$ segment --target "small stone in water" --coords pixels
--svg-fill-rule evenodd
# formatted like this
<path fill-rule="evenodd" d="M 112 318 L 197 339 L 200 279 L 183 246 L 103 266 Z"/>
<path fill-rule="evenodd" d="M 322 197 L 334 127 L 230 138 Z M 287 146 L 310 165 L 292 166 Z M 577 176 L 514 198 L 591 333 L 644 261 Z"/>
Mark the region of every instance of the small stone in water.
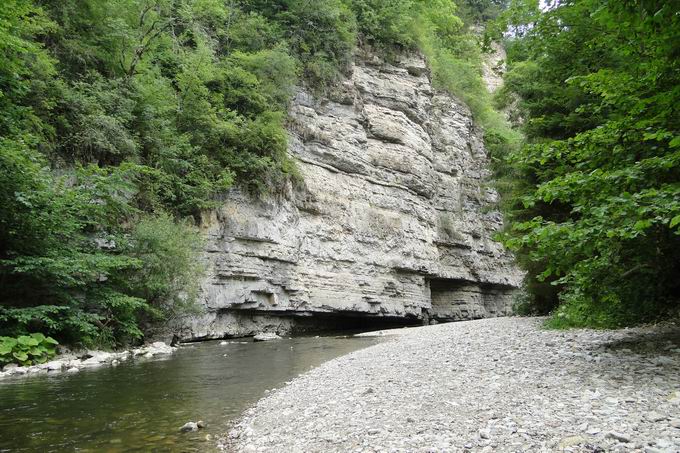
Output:
<path fill-rule="evenodd" d="M 181 428 L 180 426 L 180 431 L 183 432 L 193 432 L 198 431 L 199 427 L 197 423 L 193 422 L 186 422 Z"/>
<path fill-rule="evenodd" d="M 268 341 L 281 339 L 281 337 L 273 333 L 262 333 L 258 334 L 253 337 L 254 341 Z"/>

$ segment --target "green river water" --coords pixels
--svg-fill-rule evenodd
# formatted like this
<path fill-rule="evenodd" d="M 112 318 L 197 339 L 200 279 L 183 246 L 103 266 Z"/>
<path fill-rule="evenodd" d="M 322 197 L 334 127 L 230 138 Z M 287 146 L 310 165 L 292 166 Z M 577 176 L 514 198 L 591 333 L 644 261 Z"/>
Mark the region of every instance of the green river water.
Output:
<path fill-rule="evenodd" d="M 301 337 L 270 342 L 260 342 L 232 340 L 226 346 L 214 341 L 185 345 L 172 355 L 161 358 L 132 360 L 115 367 L 106 366 L 73 374 L 60 373 L 7 379 L 0 382 L 0 452 L 55 452 L 68 451 L 91 452 L 142 452 L 155 451 L 188 452 L 212 452 L 217 450 L 215 437 L 225 434 L 231 421 L 265 394 L 265 390 L 280 386 L 297 375 L 330 359 L 376 343 L 376 338 L 324 337 Z M 179 429 L 186 421 L 205 420 L 208 426 L 196 433 L 181 434 Z"/>

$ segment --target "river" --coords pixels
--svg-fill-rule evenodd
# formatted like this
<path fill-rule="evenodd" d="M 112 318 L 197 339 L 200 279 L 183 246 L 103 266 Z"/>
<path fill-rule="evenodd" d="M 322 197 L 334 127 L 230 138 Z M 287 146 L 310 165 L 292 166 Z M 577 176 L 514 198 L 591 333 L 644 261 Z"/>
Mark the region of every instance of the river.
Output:
<path fill-rule="evenodd" d="M 62 373 L 6 379 L 0 382 L 0 452 L 72 451 L 89 452 L 155 451 L 212 452 L 217 450 L 215 437 L 225 434 L 228 426 L 242 411 L 265 395 L 265 391 L 282 385 L 296 376 L 330 359 L 376 343 L 378 339 L 338 336 L 300 337 L 269 342 L 253 342 L 249 340 L 230 340 L 226 346 L 214 341 L 183 345 L 174 354 L 160 358 L 131 360 L 114 367 L 106 366 L 73 374 Z M 186 421 L 205 420 L 207 427 L 195 433 L 180 433 L 179 429 Z"/>

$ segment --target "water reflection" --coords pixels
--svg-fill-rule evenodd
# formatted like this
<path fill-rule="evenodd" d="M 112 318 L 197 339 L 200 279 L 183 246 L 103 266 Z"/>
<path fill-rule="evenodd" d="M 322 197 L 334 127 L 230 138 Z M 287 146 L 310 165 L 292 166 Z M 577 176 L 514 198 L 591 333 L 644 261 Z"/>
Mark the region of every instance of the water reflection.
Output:
<path fill-rule="evenodd" d="M 155 451 L 210 452 L 215 450 L 214 436 L 224 433 L 226 424 L 262 396 L 265 390 L 278 386 L 312 367 L 332 358 L 375 343 L 375 338 L 301 337 L 281 341 L 258 343 L 233 341 L 226 345 L 210 342 L 184 346 L 178 352 L 164 359 L 142 359 L 112 367 L 81 371 L 76 374 L 59 374 L 7 380 L 0 383 L 0 451 L 77 451 L 86 452 Z M 186 422 L 202 419 L 209 425 L 197 433 L 180 434 L 177 429 Z M 208 434 L 214 439 L 205 440 Z"/>

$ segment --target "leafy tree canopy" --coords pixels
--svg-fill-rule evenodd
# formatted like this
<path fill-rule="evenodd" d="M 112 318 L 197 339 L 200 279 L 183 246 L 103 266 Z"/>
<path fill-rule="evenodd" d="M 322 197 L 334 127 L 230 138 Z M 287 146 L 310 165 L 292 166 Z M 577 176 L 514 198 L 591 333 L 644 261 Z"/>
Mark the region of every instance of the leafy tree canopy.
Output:
<path fill-rule="evenodd" d="M 609 327 L 650 320 L 678 308 L 680 262 L 680 3 L 663 1 L 630 1 L 580 0 L 560 1 L 541 12 L 536 1 L 515 0 L 498 21 L 496 30 L 510 31 L 507 41 L 509 69 L 505 89 L 517 99 L 527 144 L 506 156 L 511 189 L 506 196 L 512 225 L 505 235 L 505 243 L 515 250 L 528 271 L 528 286 L 537 308 L 546 312 L 561 304 L 552 321 L 555 326 L 578 325 Z"/>

